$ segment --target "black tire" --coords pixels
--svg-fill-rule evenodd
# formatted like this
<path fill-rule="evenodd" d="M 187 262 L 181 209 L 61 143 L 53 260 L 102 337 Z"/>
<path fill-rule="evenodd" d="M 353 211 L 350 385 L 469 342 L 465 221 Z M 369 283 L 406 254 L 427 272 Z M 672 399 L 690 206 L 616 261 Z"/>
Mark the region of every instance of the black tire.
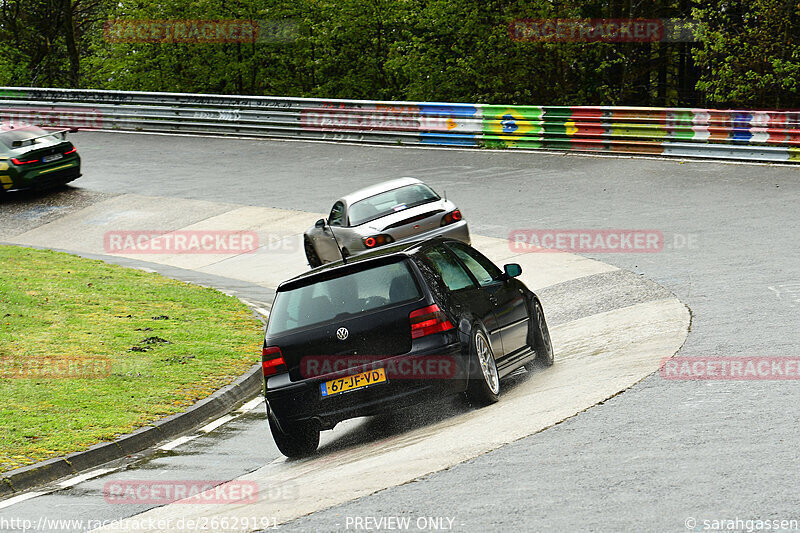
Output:
<path fill-rule="evenodd" d="M 320 437 L 320 430 L 310 422 L 306 423 L 298 424 L 291 428 L 289 433 L 283 433 L 270 417 L 269 422 L 270 429 L 274 440 L 280 452 L 290 458 L 300 458 L 308 456 L 314 453 L 318 448 Z"/>
<path fill-rule="evenodd" d="M 531 336 L 530 345 L 536 354 L 536 358 L 525 365 L 526 370 L 532 371 L 537 368 L 546 368 L 554 365 L 554 353 L 546 320 L 542 307 L 538 300 L 534 300 L 533 312 L 531 318 Z"/>
<path fill-rule="evenodd" d="M 304 248 L 308 263 L 311 268 L 321 267 L 322 263 L 315 250 L 312 243 L 308 238 L 304 238 Z"/>
<path fill-rule="evenodd" d="M 475 406 L 484 406 L 497 402 L 499 398 L 500 382 L 492 350 L 485 333 L 479 328 L 475 328 L 472 333 L 470 344 L 470 373 L 466 395 L 471 404 Z"/>

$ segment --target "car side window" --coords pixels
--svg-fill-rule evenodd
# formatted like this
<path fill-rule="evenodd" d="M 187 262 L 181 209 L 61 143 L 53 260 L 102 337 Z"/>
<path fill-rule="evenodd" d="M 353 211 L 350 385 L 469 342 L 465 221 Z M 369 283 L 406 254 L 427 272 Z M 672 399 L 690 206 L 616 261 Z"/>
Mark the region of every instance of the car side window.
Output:
<path fill-rule="evenodd" d="M 490 284 L 501 277 L 501 272 L 490 260 L 475 250 L 460 243 L 448 243 L 448 247 L 460 258 L 482 287 Z"/>
<path fill-rule="evenodd" d="M 422 253 L 434 269 L 440 276 L 447 287 L 450 291 L 454 291 L 475 286 L 468 274 L 457 260 L 443 249 L 437 247 Z"/>
<path fill-rule="evenodd" d="M 328 224 L 332 226 L 342 226 L 344 215 L 344 206 L 341 201 L 337 201 L 333 206 L 330 213 L 329 217 Z"/>

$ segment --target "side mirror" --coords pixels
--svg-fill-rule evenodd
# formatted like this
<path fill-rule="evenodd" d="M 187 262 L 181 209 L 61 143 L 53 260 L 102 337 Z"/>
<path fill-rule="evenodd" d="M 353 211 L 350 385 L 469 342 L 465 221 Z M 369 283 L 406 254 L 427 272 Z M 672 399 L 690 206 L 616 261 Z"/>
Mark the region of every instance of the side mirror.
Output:
<path fill-rule="evenodd" d="M 316 228 L 320 228 L 321 229 L 325 227 L 325 220 L 324 218 L 316 221 L 315 226 Z"/>
<path fill-rule="evenodd" d="M 510 278 L 512 278 L 520 276 L 522 272 L 521 266 L 518 264 L 505 264 L 504 267 L 504 271 L 506 275 Z"/>

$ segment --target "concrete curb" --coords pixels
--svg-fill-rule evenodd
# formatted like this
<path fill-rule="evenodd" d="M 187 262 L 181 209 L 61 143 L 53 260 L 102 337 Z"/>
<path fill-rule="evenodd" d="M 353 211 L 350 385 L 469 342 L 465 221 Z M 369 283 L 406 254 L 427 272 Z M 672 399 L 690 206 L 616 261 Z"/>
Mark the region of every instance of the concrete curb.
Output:
<path fill-rule="evenodd" d="M 13 495 L 14 492 L 10 485 L 7 481 L 3 479 L 4 480 L 0 480 L 0 498 L 4 498 L 4 497 Z"/>
<path fill-rule="evenodd" d="M 194 429 L 206 421 L 220 417 L 259 393 L 262 386 L 261 366 L 259 362 L 252 366 L 248 372 L 238 378 L 234 382 L 195 404 L 186 411 L 161 419 L 149 426 L 143 427 L 112 442 L 99 443 L 86 450 L 70 454 L 64 457 L 53 458 L 4 473 L 0 481 L 0 498 L 13 495 L 19 492 L 128 456 L 151 447 L 158 443 L 175 437 Z"/>

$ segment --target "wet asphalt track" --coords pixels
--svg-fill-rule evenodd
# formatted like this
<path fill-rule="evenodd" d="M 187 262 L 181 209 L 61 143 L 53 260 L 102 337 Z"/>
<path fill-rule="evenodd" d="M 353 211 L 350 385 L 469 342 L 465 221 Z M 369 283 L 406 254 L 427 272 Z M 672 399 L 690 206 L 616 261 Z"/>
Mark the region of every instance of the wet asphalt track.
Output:
<path fill-rule="evenodd" d="M 517 228 L 637 228 L 662 230 L 669 245 L 694 238 L 694 249 L 669 247 L 658 254 L 598 254 L 589 256 L 642 275 L 673 291 L 693 312 L 692 330 L 680 355 L 694 356 L 761 355 L 798 356 L 800 305 L 800 242 L 797 209 L 800 169 L 769 166 L 474 151 L 455 151 L 347 146 L 319 143 L 273 142 L 84 133 L 74 136 L 84 160 L 84 176 L 74 186 L 97 194 L 130 192 L 316 211 L 327 211 L 332 196 L 384 178 L 406 175 L 419 176 L 460 204 L 475 233 L 504 238 Z M 450 517 L 455 530 L 614 531 L 687 531 L 687 518 L 701 528 L 705 519 L 800 519 L 800 498 L 795 491 L 800 387 L 793 381 L 667 381 L 655 374 L 622 394 L 552 428 L 442 472 L 282 525 L 280 530 L 353 530 L 356 517 L 407 516 L 414 525 L 419 517 Z M 278 456 L 255 411 L 193 445 L 199 448 L 145 461 L 142 468 L 204 466 L 206 479 L 251 470 Z M 86 506 L 78 515 L 93 518 L 95 511 L 81 497 L 84 485 L 0 511 L 0 516 L 40 516 L 43 506 Z"/>

